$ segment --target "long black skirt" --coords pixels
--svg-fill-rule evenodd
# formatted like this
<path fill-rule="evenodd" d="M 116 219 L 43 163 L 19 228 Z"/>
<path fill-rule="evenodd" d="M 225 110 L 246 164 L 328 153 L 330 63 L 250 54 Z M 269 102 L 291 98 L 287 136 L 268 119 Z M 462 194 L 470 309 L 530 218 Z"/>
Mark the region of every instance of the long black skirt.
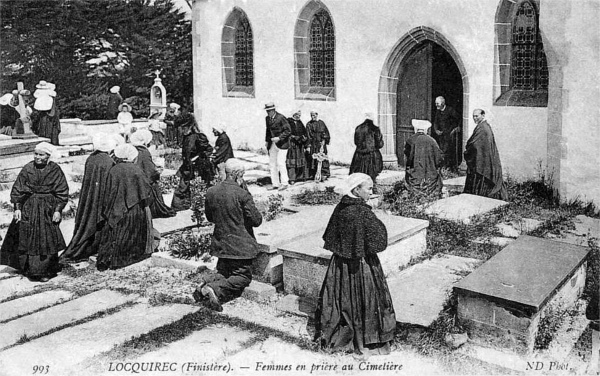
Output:
<path fill-rule="evenodd" d="M 389 341 L 393 340 L 396 324 L 395 314 L 390 293 L 382 268 L 377 255 L 370 255 L 360 259 L 346 259 L 334 254 L 331 259 L 321 290 L 316 315 L 316 339 L 320 341 L 322 348 L 343 351 L 351 351 L 362 354 L 370 350 L 385 349 L 389 352 Z"/>
<path fill-rule="evenodd" d="M 349 174 L 358 173 L 364 173 L 370 176 L 374 183 L 376 178 L 383 169 L 383 161 L 381 153 L 379 150 L 376 150 L 371 152 L 363 154 L 356 151 L 354 154 L 349 170 Z"/>
<path fill-rule="evenodd" d="M 150 206 L 151 213 L 153 218 L 164 218 L 173 217 L 176 215 L 176 211 L 170 207 L 165 204 L 159 185 L 157 184 L 152 184 L 151 189 L 152 187 L 153 200 Z"/>
<path fill-rule="evenodd" d="M 97 263 L 98 270 L 115 269 L 121 268 L 143 260 L 151 255 L 153 248 L 153 236 L 152 231 L 151 216 L 149 208 L 137 204 L 127 211 L 121 221 L 113 228 L 107 224 L 100 233 L 99 245 Z"/>
<path fill-rule="evenodd" d="M 492 194 L 495 188 L 495 183 L 491 181 L 482 175 L 478 173 L 468 170 L 465 182 L 465 186 L 463 192 L 465 193 L 487 197 L 495 199 L 504 200 L 508 200 L 508 195 L 505 184 L 506 183 L 502 182 L 502 187 L 498 190 Z"/>

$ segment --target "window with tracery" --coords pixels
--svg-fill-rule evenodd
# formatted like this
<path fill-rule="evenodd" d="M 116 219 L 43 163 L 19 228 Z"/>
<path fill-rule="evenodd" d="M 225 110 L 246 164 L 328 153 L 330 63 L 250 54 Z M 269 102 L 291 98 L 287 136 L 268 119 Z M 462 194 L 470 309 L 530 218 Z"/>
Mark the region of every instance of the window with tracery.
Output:
<path fill-rule="evenodd" d="M 511 88 L 521 90 L 547 90 L 548 86 L 548 69 L 542 41 L 539 31 L 538 22 L 538 15 L 533 4 L 528 1 L 523 1 L 519 6 L 512 24 L 512 50 L 511 73 Z"/>
<path fill-rule="evenodd" d="M 330 16 L 325 10 L 321 10 L 313 16 L 310 26 L 310 46 L 309 50 L 310 62 L 310 86 L 317 87 L 334 87 L 335 77 L 335 38 L 333 25 Z"/>
<path fill-rule="evenodd" d="M 239 22 L 235 32 L 235 51 L 234 55 L 235 59 L 235 85 L 248 87 L 253 86 L 253 37 L 251 28 L 247 19 L 242 17 Z"/>

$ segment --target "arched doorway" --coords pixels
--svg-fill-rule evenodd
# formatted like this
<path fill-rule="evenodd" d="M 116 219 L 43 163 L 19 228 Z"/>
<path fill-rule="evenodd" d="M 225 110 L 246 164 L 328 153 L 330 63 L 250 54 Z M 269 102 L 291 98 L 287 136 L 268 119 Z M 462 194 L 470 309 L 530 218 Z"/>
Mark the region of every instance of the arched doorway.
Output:
<path fill-rule="evenodd" d="M 453 106 L 458 113 L 462 115 L 462 134 L 458 140 L 459 147 L 456 149 L 462 150 L 466 141 L 468 122 L 469 118 L 467 113 L 469 94 L 468 76 L 460 57 L 449 41 L 440 33 L 428 27 L 421 26 L 413 29 L 400 38 L 387 57 L 380 76 L 378 96 L 378 121 L 384 137 L 384 147 L 382 151 L 385 164 L 391 166 L 404 165 L 403 151 L 405 138 L 414 132 L 410 123 L 411 118 L 433 119 L 435 97 L 441 95 L 447 99 L 448 105 Z M 418 78 L 418 72 L 424 76 Z M 408 97 L 403 100 L 402 95 Z"/>
<path fill-rule="evenodd" d="M 440 45 L 430 40 L 426 40 L 415 46 L 401 62 L 398 74 L 397 96 L 396 139 L 396 154 L 399 166 L 404 166 L 404 146 L 407 139 L 414 134 L 411 119 L 425 119 L 433 122 L 436 110 L 435 105 L 435 98 L 442 95 L 446 101 L 446 105 L 455 109 L 462 119 L 463 91 L 462 77 L 459 69 L 450 54 Z M 455 155 L 454 159 L 460 164 L 462 157 L 462 139 L 459 134 L 454 140 L 454 145 L 452 149 Z"/>

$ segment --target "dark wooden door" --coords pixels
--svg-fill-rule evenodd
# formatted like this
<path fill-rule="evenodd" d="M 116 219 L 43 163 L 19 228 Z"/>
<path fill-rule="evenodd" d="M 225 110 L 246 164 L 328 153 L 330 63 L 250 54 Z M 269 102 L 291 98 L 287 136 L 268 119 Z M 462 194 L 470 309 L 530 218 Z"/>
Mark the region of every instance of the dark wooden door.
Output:
<path fill-rule="evenodd" d="M 422 45 L 417 47 L 404 61 L 400 70 L 397 93 L 396 147 L 396 151 L 399 166 L 405 166 L 404 150 L 404 146 L 409 137 L 415 133 L 411 123 L 412 119 L 416 119 L 431 120 L 432 96 L 432 44 L 427 42 Z"/>

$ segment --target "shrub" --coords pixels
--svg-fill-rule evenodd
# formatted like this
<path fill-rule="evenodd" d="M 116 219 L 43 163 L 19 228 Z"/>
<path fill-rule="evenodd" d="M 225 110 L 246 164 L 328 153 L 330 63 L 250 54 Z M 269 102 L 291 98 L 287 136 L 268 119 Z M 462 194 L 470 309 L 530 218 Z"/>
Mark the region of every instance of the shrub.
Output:
<path fill-rule="evenodd" d="M 300 193 L 292 196 L 292 200 L 297 204 L 302 205 L 327 205 L 336 204 L 340 201 L 341 195 L 335 192 L 334 191 L 334 187 L 325 187 L 327 188 L 323 191 L 316 188 L 311 189 L 307 189 Z"/>
<path fill-rule="evenodd" d="M 263 205 L 258 204 L 258 208 L 266 222 L 275 219 L 283 210 L 283 203 L 284 197 L 280 194 L 277 194 L 268 196 L 267 202 Z"/>
<path fill-rule="evenodd" d="M 176 170 L 181 166 L 182 160 L 181 152 L 170 152 L 172 153 L 167 153 L 163 156 L 165 163 L 165 168 L 169 169 Z"/>
<path fill-rule="evenodd" d="M 64 103 L 61 107 L 61 116 L 67 118 L 79 118 L 83 120 L 94 119 L 105 119 L 109 96 L 106 94 L 90 94 L 88 95 L 84 95 L 74 100 Z M 61 97 L 59 100 L 59 104 L 62 99 Z"/>
<path fill-rule="evenodd" d="M 179 178 L 175 175 L 171 175 L 167 176 L 161 176 L 161 177 L 158 183 L 161 193 L 164 194 L 170 193 L 172 191 L 176 188 L 179 182 Z"/>
<path fill-rule="evenodd" d="M 206 261 L 210 260 L 209 249 L 210 251 L 211 235 L 209 234 L 196 235 L 191 231 L 185 231 L 172 237 L 170 243 L 169 250 L 169 254 L 174 257 L 188 260 L 192 259 Z"/>
<path fill-rule="evenodd" d="M 193 211 L 192 218 L 201 227 L 205 227 L 210 225 L 210 222 L 207 221 L 205 215 L 205 200 L 206 192 L 209 186 L 199 177 L 198 177 L 190 181 L 191 199 L 191 210 Z"/>

